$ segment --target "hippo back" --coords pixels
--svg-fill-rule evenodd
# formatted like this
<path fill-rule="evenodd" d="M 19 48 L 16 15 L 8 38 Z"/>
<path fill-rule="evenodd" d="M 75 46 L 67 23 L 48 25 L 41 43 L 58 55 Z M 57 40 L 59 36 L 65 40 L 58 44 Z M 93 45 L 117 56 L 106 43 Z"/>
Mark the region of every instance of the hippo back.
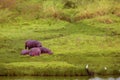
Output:
<path fill-rule="evenodd" d="M 41 54 L 41 50 L 39 48 L 35 47 L 36 48 L 31 48 L 29 52 L 29 55 L 32 56 L 37 56 Z"/>
<path fill-rule="evenodd" d="M 42 45 L 39 41 L 33 40 L 27 40 L 25 43 L 25 49 L 28 49 L 26 48 L 30 49 L 36 47 L 42 47 Z"/>

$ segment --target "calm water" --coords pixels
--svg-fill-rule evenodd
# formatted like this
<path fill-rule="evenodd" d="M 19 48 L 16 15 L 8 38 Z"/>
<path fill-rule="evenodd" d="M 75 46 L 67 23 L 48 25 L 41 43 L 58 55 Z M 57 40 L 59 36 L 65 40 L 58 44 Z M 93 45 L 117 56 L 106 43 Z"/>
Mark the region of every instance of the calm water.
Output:
<path fill-rule="evenodd" d="M 40 77 L 36 76 L 26 76 L 12 77 L 8 77 L 2 76 L 1 75 L 0 80 L 120 80 L 120 76 L 118 77 L 96 77 L 92 78 L 86 77 L 42 77 L 38 76 Z"/>

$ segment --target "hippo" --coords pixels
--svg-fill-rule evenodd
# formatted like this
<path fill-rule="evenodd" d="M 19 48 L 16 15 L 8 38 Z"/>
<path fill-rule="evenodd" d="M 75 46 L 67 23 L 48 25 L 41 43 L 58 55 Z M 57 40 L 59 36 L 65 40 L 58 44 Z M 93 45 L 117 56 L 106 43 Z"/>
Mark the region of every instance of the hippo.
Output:
<path fill-rule="evenodd" d="M 38 56 L 42 53 L 41 52 L 40 48 L 36 47 L 32 48 L 29 50 L 29 55 L 32 56 Z"/>
<path fill-rule="evenodd" d="M 22 55 L 26 55 L 29 54 L 29 50 L 22 50 L 21 53 Z"/>
<path fill-rule="evenodd" d="M 42 45 L 39 41 L 33 40 L 27 40 L 25 43 L 25 49 L 28 49 L 26 48 L 30 49 L 36 47 L 42 47 Z"/>
<path fill-rule="evenodd" d="M 54 53 L 50 52 L 52 51 L 47 48 L 43 47 L 39 47 L 41 51 L 41 55 L 43 53 L 52 54 Z"/>

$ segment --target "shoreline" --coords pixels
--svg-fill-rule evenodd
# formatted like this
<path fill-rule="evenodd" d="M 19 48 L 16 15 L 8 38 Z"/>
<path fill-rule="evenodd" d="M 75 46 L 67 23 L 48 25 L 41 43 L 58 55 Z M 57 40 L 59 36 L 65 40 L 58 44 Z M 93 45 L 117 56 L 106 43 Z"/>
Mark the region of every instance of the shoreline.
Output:
<path fill-rule="evenodd" d="M 90 71 L 93 71 L 94 73 L 94 75 L 89 75 L 86 70 L 85 67 L 81 66 L 77 65 L 79 66 L 73 65 L 75 64 L 70 64 L 66 62 L 61 62 L 55 61 L 57 62 L 53 61 L 55 62 L 44 62 L 46 63 L 40 62 L 20 62 L 6 63 L 2 63 L 0 66 L 0 76 L 106 76 L 113 75 L 111 76 L 116 75 L 120 75 L 120 72 L 116 72 L 118 71 L 115 69 L 107 70 L 107 71 L 100 69 L 102 70 L 92 70 L 90 67 Z"/>

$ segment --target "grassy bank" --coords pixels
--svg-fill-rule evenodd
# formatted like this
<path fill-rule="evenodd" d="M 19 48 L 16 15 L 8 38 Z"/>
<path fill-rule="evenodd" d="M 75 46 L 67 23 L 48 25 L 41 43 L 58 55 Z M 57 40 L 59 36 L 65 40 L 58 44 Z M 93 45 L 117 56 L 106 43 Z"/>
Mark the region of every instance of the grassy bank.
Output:
<path fill-rule="evenodd" d="M 56 61 L 53 61 L 49 62 L 17 62 L 7 63 L 1 64 L 2 68 L 1 66 L 0 71 L 3 73 L 0 73 L 1 76 L 86 76 L 88 75 L 85 69 L 85 65 L 77 65 L 71 64 L 64 62 Z M 105 70 L 101 68 L 101 70 L 98 66 L 99 69 L 93 71 L 97 71 L 94 73 L 97 75 L 116 75 L 114 74 L 118 75 L 119 74 L 119 70 L 118 72 L 117 69 L 105 71 Z M 109 65 L 109 67 L 111 67 L 114 65 Z"/>
<path fill-rule="evenodd" d="M 17 2 L 12 3 L 10 4 L 15 4 L 17 5 L 15 6 L 10 5 L 12 7 L 6 6 L 10 8 L 2 7 L 0 7 L 0 14 L 3 16 L 0 16 L 0 75 L 7 75 L 11 76 L 18 75 L 41 75 L 48 76 L 46 75 L 67 76 L 72 76 L 87 75 L 85 68 L 86 65 L 89 64 L 89 69 L 94 72 L 99 75 L 119 75 L 120 73 L 120 28 L 119 5 L 111 5 L 111 2 L 114 2 L 116 4 L 120 2 L 116 0 L 107 1 L 109 0 L 99 0 L 102 2 L 98 2 L 94 0 L 90 0 L 94 2 L 88 2 L 87 4 L 86 0 L 80 0 L 83 2 L 80 2 L 77 0 L 79 2 L 73 2 L 71 3 L 76 5 L 73 7 L 71 7 L 67 5 L 62 5 L 62 0 L 55 1 L 57 5 L 53 4 L 54 0 L 46 0 L 45 2 L 42 0 L 36 0 L 35 2 L 31 0 L 27 1 L 29 0 L 24 1 L 19 4 L 16 4 Z M 21 50 L 24 49 L 24 42 L 29 39 L 33 39 L 41 41 L 42 44 L 46 47 L 52 50 L 54 54 L 52 55 L 43 54 L 39 56 L 35 57 L 27 56 L 20 55 Z M 40 7 L 40 11 L 38 11 L 38 7 L 37 6 L 37 11 L 35 5 L 39 6 Z M 100 7 L 104 2 L 105 6 L 106 7 Z M 107 70 L 104 69 L 104 67 L 107 67 Z M 23 6 L 27 6 L 25 8 L 21 7 Z M 37 16 L 39 12 L 39 17 Z M 90 7 L 94 7 L 95 8 L 90 8 Z M 5 0 L 8 1 L 9 3 L 9 0 Z M 32 5 L 27 5 L 30 4 Z"/>
<path fill-rule="evenodd" d="M 1 34 L 0 39 L 1 40 L 0 47 L 0 61 L 3 66 L 1 66 L 1 73 L 0 75 L 87 75 L 85 70 L 85 66 L 89 63 L 89 68 L 97 74 L 107 75 L 108 74 L 120 74 L 119 70 L 120 64 L 119 65 L 120 59 L 120 46 L 119 34 L 120 28 L 119 30 L 120 25 L 119 23 L 120 19 L 119 18 L 118 20 L 116 16 L 110 16 L 114 19 L 119 21 L 117 21 L 111 24 L 102 23 L 96 21 L 96 18 L 83 20 L 79 22 L 75 23 L 69 23 L 65 21 L 56 20 L 52 19 L 44 19 L 33 21 L 21 21 L 17 23 L 1 24 L 0 27 L 1 32 L 0 33 Z M 24 49 L 24 41 L 28 39 L 33 39 L 38 40 L 42 42 L 44 46 L 50 48 L 54 53 L 55 54 L 51 55 L 44 54 L 37 57 L 24 56 L 20 55 L 21 50 Z M 108 69 L 106 72 L 103 67 L 107 67 Z"/>

